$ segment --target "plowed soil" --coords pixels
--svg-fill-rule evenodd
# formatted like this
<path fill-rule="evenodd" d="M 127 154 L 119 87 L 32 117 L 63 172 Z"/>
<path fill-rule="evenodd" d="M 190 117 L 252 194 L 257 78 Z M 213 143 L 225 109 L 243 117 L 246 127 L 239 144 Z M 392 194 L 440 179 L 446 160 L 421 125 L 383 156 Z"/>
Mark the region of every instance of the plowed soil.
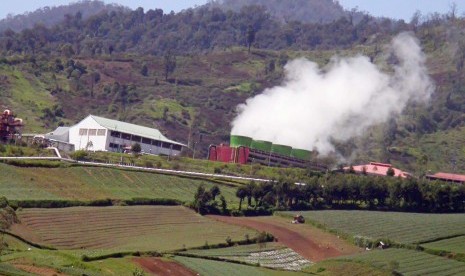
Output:
<path fill-rule="evenodd" d="M 63 274 L 58 272 L 53 269 L 50 268 L 38 267 L 30 265 L 20 264 L 14 264 L 12 265 L 19 269 L 27 272 L 32 274 L 44 276 L 66 276 L 66 274 Z"/>
<path fill-rule="evenodd" d="M 210 217 L 223 222 L 248 227 L 261 231 L 265 231 L 272 234 L 279 242 L 292 249 L 308 260 L 315 262 L 338 256 L 354 254 L 363 250 L 331 234 L 307 224 L 292 224 L 289 219 L 277 217 L 237 217 L 211 216 Z"/>
<path fill-rule="evenodd" d="M 164 275 L 185 276 L 195 276 L 199 274 L 191 270 L 176 262 L 172 261 L 166 261 L 159 258 L 135 258 L 134 261 L 142 267 L 145 271 L 155 275 L 166 276 Z"/>

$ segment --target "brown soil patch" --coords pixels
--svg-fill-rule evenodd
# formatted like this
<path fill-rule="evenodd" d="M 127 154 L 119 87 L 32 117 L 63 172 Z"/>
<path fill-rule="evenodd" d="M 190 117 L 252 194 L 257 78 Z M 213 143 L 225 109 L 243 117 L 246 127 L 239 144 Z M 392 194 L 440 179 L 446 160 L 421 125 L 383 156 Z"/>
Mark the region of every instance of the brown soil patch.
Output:
<path fill-rule="evenodd" d="M 308 224 L 292 224 L 289 219 L 277 217 L 237 217 L 209 216 L 217 220 L 228 223 L 252 228 L 261 231 L 265 231 L 272 234 L 279 242 L 292 249 L 309 260 L 315 262 L 338 256 L 354 254 L 363 250 L 331 234 Z"/>
<path fill-rule="evenodd" d="M 9 232 L 13 233 L 18 236 L 19 236 L 28 241 L 38 244 L 42 244 L 43 242 L 42 238 L 36 233 L 38 232 L 33 231 L 23 224 L 19 223 L 20 224 L 16 223 L 11 226 Z"/>
<path fill-rule="evenodd" d="M 145 271 L 155 275 L 159 275 L 162 276 L 166 275 L 185 276 L 195 276 L 199 274 L 191 270 L 176 262 L 172 261 L 168 261 L 158 258 L 135 258 L 134 261 L 142 267 Z"/>
<path fill-rule="evenodd" d="M 13 264 L 13 266 L 19 269 L 27 272 L 33 274 L 44 276 L 51 276 L 55 275 L 60 276 L 65 276 L 68 274 L 62 274 L 51 268 L 39 267 L 31 265 L 21 264 Z"/>

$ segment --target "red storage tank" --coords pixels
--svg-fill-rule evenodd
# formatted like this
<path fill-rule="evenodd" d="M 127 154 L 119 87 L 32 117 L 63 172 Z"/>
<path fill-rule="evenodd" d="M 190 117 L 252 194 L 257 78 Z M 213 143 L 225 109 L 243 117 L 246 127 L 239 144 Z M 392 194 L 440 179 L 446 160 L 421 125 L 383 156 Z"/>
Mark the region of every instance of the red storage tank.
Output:
<path fill-rule="evenodd" d="M 235 163 L 243 164 L 247 164 L 248 159 L 250 150 L 248 147 L 240 147 L 238 148 L 237 149 L 237 157 L 235 161 L 236 161 Z"/>
<path fill-rule="evenodd" d="M 209 148 L 209 155 L 208 159 L 211 161 L 217 161 L 217 146 L 213 145 L 212 144 Z"/>
<path fill-rule="evenodd" d="M 234 163 L 236 159 L 236 149 L 232 148 L 227 145 L 220 144 L 222 145 L 214 146 L 216 145 L 211 145 L 209 149 L 209 160 L 214 161 L 216 161 L 228 163 Z"/>
<path fill-rule="evenodd" d="M 217 146 L 217 161 L 229 163 L 234 162 L 235 156 L 235 149 L 230 147 L 226 145 L 219 145 L 221 146 Z"/>

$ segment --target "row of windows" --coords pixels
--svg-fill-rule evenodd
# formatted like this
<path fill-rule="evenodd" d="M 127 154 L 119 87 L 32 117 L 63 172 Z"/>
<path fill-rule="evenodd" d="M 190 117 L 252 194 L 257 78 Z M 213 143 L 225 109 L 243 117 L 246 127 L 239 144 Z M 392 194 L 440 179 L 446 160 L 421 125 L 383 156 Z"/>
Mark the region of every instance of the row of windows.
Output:
<path fill-rule="evenodd" d="M 164 143 L 162 145 L 162 148 L 173 149 L 171 150 L 181 151 L 182 146 Z M 114 143 L 110 143 L 109 146 L 110 148 L 117 149 L 121 149 L 125 146 L 118 144 Z"/>
<path fill-rule="evenodd" d="M 111 137 L 120 138 L 126 140 L 128 140 L 149 145 L 153 145 L 159 147 L 176 150 L 179 151 L 182 149 L 182 146 L 168 143 L 164 143 L 158 140 L 153 140 L 151 139 L 125 133 L 123 133 L 116 131 L 111 131 L 110 135 Z"/>
<path fill-rule="evenodd" d="M 105 136 L 106 132 L 106 129 L 88 129 L 83 128 L 79 129 L 79 135 L 82 136 Z"/>

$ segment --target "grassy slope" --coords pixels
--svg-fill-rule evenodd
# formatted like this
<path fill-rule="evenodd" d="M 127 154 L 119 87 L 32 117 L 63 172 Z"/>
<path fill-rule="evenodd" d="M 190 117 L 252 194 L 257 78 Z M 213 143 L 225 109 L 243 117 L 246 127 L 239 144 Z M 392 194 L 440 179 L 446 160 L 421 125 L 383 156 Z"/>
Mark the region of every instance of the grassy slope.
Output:
<path fill-rule="evenodd" d="M 42 250 L 31 246 L 22 242 L 15 238 L 5 235 L 3 240 L 8 244 L 8 248 L 3 252 L 1 257 L 2 261 L 0 268 L 0 275 L 31 275 L 14 268 L 13 264 L 31 265 L 36 267 L 51 268 L 69 275 L 78 275 L 80 276 L 84 274 L 89 275 L 130 275 L 138 267 L 131 262 L 130 258 L 114 259 L 108 259 L 96 262 L 85 263 L 80 260 L 80 256 L 71 254 L 64 251 L 58 251 Z"/>
<path fill-rule="evenodd" d="M 86 160 L 107 163 L 118 163 L 122 160 L 123 163 L 132 163 L 138 166 L 146 166 L 149 164 L 154 167 L 166 169 L 170 169 L 191 171 L 207 173 L 214 173 L 243 176 L 248 176 L 256 178 L 275 179 L 285 176 L 295 179 L 295 181 L 301 180 L 306 171 L 304 169 L 294 168 L 278 168 L 263 166 L 257 164 L 251 165 L 244 165 L 216 162 L 198 158 L 194 159 L 187 157 L 175 158 L 169 159 L 165 156 L 156 156 L 144 155 L 136 158 L 131 155 L 105 152 L 94 152 L 96 153 L 89 152 Z"/>
<path fill-rule="evenodd" d="M 20 66 L 19 67 L 14 67 L 2 65 L 0 68 L 0 74 L 6 76 L 8 80 L 5 86 L 0 86 L 0 95 L 4 95 L 0 108 L 4 107 L 12 109 L 18 117 L 22 118 L 27 126 L 26 132 L 39 131 L 43 129 L 39 118 L 42 114 L 42 110 L 47 107 L 51 107 L 56 101 L 50 93 L 44 87 L 44 82 L 38 78 L 26 71 L 27 69 Z"/>
<path fill-rule="evenodd" d="M 88 200 L 109 198 L 114 199 L 128 199 L 136 197 L 155 198 L 169 198 L 184 201 L 191 201 L 198 186 L 203 185 L 208 189 L 217 183 L 216 182 L 151 173 L 94 167 L 44 168 L 24 168 L 0 164 L 2 175 L 0 182 L 0 194 L 11 200 L 31 199 L 35 200 L 46 199 L 65 199 Z M 229 204 L 237 204 L 234 186 L 218 185 Z"/>

